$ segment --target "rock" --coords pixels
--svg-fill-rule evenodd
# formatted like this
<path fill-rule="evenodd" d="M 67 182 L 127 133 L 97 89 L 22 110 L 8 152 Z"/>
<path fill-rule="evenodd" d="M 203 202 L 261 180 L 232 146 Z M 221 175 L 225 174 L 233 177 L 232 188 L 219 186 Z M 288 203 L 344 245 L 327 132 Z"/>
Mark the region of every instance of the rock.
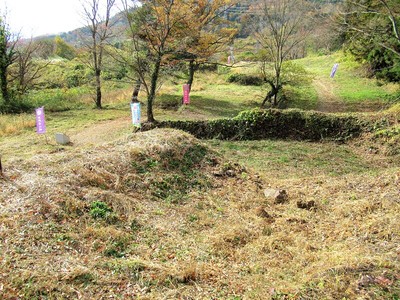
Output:
<path fill-rule="evenodd" d="M 226 177 L 224 176 L 231 177 L 236 177 L 236 172 L 233 170 L 232 169 L 224 170 L 221 169 L 221 170 L 214 171 L 213 174 L 216 177 Z"/>
<path fill-rule="evenodd" d="M 222 171 L 223 170 L 216 170 L 218 171 L 214 171 L 212 174 L 216 177 L 223 177 L 224 175 Z"/>
<path fill-rule="evenodd" d="M 367 275 L 363 275 L 359 281 L 358 280 L 357 286 L 358 284 L 358 289 L 363 289 L 367 288 L 371 285 L 375 283 L 375 278 L 373 276 Z"/>
<path fill-rule="evenodd" d="M 275 217 L 273 216 L 269 213 L 268 212 L 265 207 L 261 206 L 257 208 L 255 212 L 257 216 L 263 219 L 266 223 L 270 224 L 274 222 L 275 222 Z"/>
<path fill-rule="evenodd" d="M 265 197 L 271 199 L 273 199 L 275 204 L 280 204 L 284 203 L 288 201 L 288 195 L 286 191 L 284 190 L 269 189 L 265 189 L 264 192 Z"/>
<path fill-rule="evenodd" d="M 264 194 L 266 198 L 273 198 L 275 194 L 277 191 L 278 190 L 267 188 L 269 189 L 265 189 L 264 192 Z"/>
<path fill-rule="evenodd" d="M 65 134 L 61 133 L 57 133 L 56 132 L 55 137 L 57 143 L 62 145 L 66 145 L 70 143 L 70 138 Z"/>
<path fill-rule="evenodd" d="M 236 172 L 234 170 L 228 169 L 230 170 L 226 170 L 225 174 L 229 177 L 235 177 L 236 176 Z"/>
<path fill-rule="evenodd" d="M 312 210 L 316 209 L 316 205 L 315 201 L 311 200 L 312 201 L 298 201 L 297 203 L 297 207 L 301 209 Z"/>

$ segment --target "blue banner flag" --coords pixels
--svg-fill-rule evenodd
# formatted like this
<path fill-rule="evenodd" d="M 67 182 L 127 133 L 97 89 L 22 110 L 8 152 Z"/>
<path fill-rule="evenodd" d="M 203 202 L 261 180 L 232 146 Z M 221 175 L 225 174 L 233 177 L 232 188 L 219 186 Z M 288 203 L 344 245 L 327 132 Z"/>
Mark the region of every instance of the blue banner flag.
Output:
<path fill-rule="evenodd" d="M 133 125 L 136 126 L 140 127 L 142 125 L 140 124 L 141 112 L 140 103 L 131 103 L 130 106 L 131 106 L 132 120 Z"/>
<path fill-rule="evenodd" d="M 330 77 L 333 78 L 335 75 L 339 65 L 338 63 L 335 63 L 331 71 Z"/>

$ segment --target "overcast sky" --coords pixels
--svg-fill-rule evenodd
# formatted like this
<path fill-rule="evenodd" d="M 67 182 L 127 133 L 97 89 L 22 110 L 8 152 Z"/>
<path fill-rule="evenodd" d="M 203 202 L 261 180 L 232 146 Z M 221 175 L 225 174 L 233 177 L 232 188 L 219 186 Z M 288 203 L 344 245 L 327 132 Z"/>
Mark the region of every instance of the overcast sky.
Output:
<path fill-rule="evenodd" d="M 82 15 L 82 0 L 0 0 L 0 10 L 2 16 L 6 11 L 7 22 L 10 26 L 12 31 L 16 33 L 21 31 L 21 36 L 27 38 L 45 34 L 55 34 L 72 30 L 85 25 Z"/>

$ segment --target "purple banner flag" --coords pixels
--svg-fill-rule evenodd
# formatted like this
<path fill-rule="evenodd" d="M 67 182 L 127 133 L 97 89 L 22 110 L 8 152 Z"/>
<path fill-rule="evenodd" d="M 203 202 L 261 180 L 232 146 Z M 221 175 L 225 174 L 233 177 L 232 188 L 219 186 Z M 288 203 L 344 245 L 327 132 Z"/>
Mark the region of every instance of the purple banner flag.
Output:
<path fill-rule="evenodd" d="M 183 87 L 183 104 L 189 104 L 190 102 L 190 85 L 188 84 L 184 84 Z"/>
<path fill-rule="evenodd" d="M 36 114 L 36 130 L 38 134 L 42 134 L 46 133 L 46 127 L 45 118 L 44 107 L 40 107 L 35 110 Z"/>
<path fill-rule="evenodd" d="M 333 78 L 334 77 L 339 65 L 338 63 L 335 63 L 331 71 L 330 77 Z"/>
<path fill-rule="evenodd" d="M 136 126 L 140 127 L 141 126 L 140 124 L 141 112 L 140 103 L 131 103 L 130 106 L 131 106 L 132 120 L 133 125 Z"/>

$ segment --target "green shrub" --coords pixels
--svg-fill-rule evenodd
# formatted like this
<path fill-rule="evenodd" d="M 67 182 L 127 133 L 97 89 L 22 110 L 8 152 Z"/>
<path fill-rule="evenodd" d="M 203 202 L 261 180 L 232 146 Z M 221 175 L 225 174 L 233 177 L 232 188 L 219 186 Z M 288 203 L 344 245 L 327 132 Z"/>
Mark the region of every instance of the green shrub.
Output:
<path fill-rule="evenodd" d="M 134 219 L 133 219 L 130 224 L 130 228 L 133 233 L 134 231 L 134 233 L 140 230 L 142 226 L 138 220 Z"/>
<path fill-rule="evenodd" d="M 32 106 L 37 107 L 45 106 L 46 111 L 56 112 L 65 111 L 82 108 L 84 105 L 81 101 L 82 95 L 88 94 L 88 89 L 83 87 L 78 88 L 64 89 L 51 89 L 32 91 L 27 97 L 27 102 L 32 104 Z"/>
<path fill-rule="evenodd" d="M 0 102 L 0 113 L 16 114 L 20 113 L 29 112 L 33 110 L 33 105 L 31 104 L 27 101 L 15 99 L 13 100 L 12 100 L 8 103 Z"/>
<path fill-rule="evenodd" d="M 203 145 L 199 144 L 187 143 L 180 141 L 179 143 L 180 147 L 167 147 L 151 153 L 135 153 L 131 163 L 132 171 L 135 171 L 140 178 L 140 182 L 147 183 L 142 187 L 147 190 L 153 200 L 167 202 L 165 203 L 180 204 L 186 202 L 189 198 L 190 193 L 194 190 L 202 190 L 207 189 L 210 185 L 209 177 L 200 170 L 203 168 L 212 165 L 215 160 L 213 155 L 210 155 L 209 150 Z M 138 224 L 132 222 L 131 227 L 137 230 Z"/>
<path fill-rule="evenodd" d="M 236 83 L 241 85 L 252 86 L 260 86 L 264 84 L 264 81 L 262 77 L 257 75 L 239 74 L 232 74 L 228 77 L 227 81 L 231 83 Z"/>
<path fill-rule="evenodd" d="M 155 102 L 155 106 L 160 108 L 163 109 L 177 110 L 182 103 L 182 98 L 181 96 L 173 95 L 163 94 L 159 96 L 158 96 Z"/>
<path fill-rule="evenodd" d="M 318 141 L 323 139 L 340 140 L 345 140 L 359 135 L 365 125 L 362 120 L 356 118 L 350 115 L 339 116 L 315 112 L 311 112 L 292 109 L 286 110 L 278 110 L 274 109 L 264 110 L 257 109 L 242 112 L 234 118 L 230 119 L 223 119 L 208 121 L 165 121 L 155 125 L 158 127 L 166 127 L 178 129 L 188 132 L 201 139 L 242 140 L 252 140 L 274 138 Z"/>
<path fill-rule="evenodd" d="M 91 204 L 90 212 L 89 212 L 91 216 L 95 219 L 104 219 L 109 215 L 111 214 L 112 210 L 113 209 L 109 208 L 107 204 L 101 201 L 96 201 Z"/>
<path fill-rule="evenodd" d="M 127 246 L 127 245 L 126 241 L 122 240 L 119 240 L 115 241 L 104 250 L 104 255 L 108 257 L 111 257 L 120 258 L 124 257 L 126 253 L 125 253 Z"/>

